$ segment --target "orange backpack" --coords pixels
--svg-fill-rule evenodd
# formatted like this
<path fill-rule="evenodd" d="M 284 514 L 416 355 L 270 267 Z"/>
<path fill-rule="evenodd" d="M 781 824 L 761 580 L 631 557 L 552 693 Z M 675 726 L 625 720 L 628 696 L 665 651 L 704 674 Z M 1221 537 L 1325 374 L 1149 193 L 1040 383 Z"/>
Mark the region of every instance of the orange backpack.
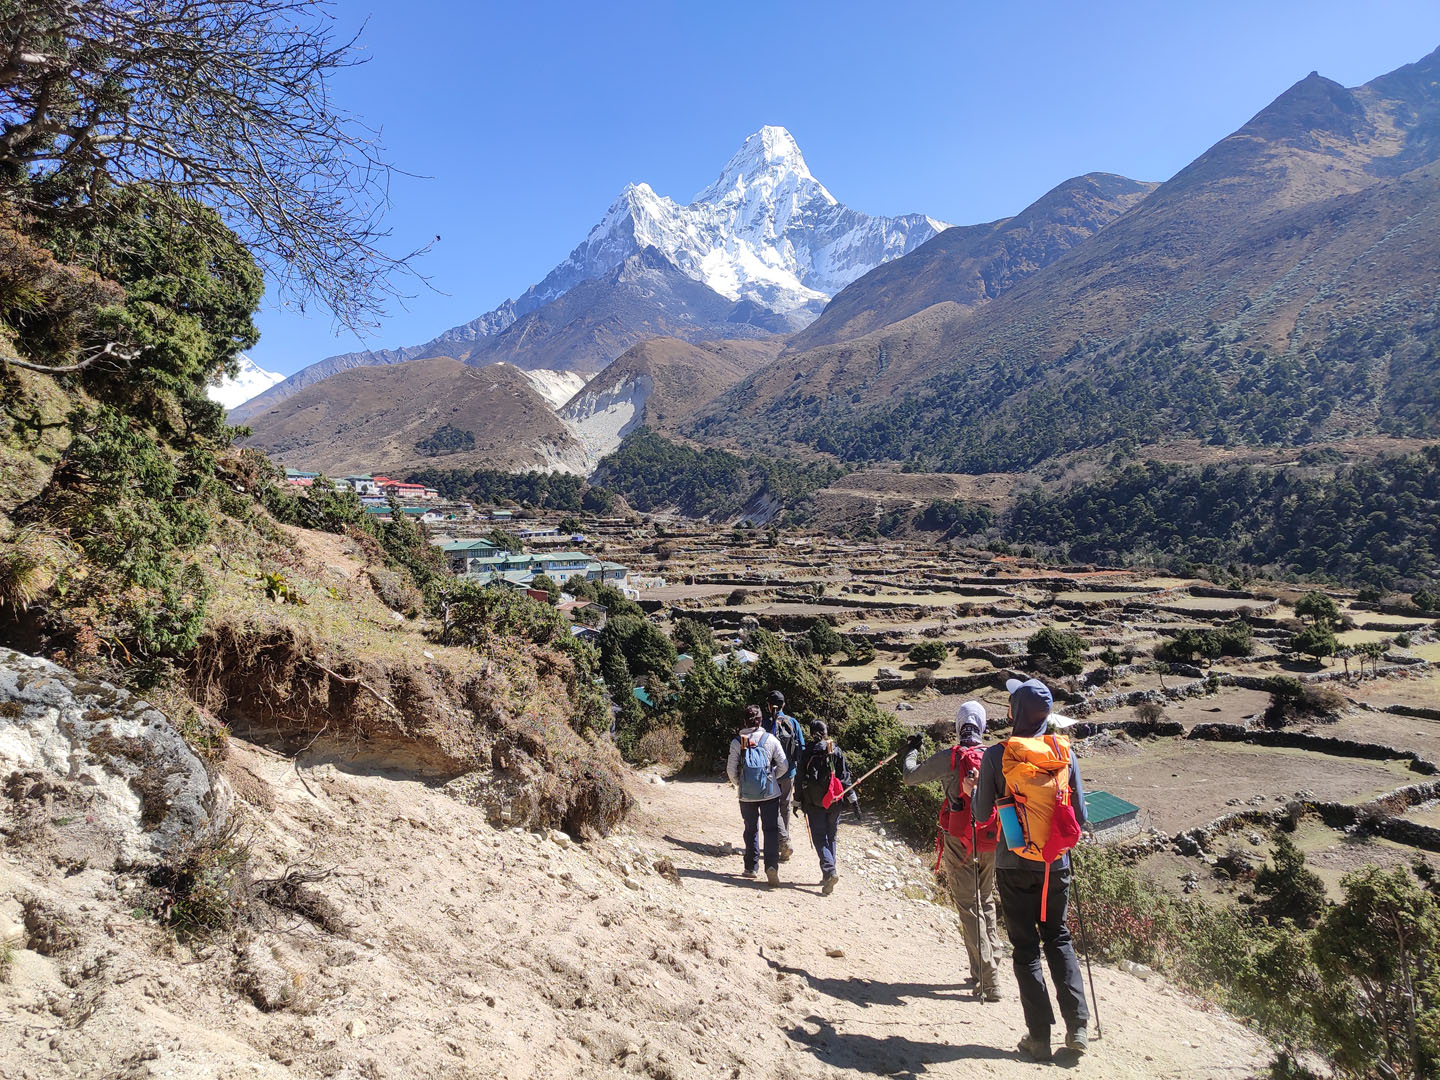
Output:
<path fill-rule="evenodd" d="M 1032 737 L 1011 737 L 1005 740 L 1001 765 L 1008 795 L 998 803 L 1003 822 L 1008 808 L 1012 808 L 1019 825 L 1019 837 L 1007 837 L 1007 847 L 1023 858 L 1044 863 L 1046 874 L 1039 917 L 1044 921 L 1050 864 L 1075 846 L 1080 837 L 1080 829 L 1073 805 L 1070 778 L 1071 751 L 1068 738 L 1052 735 Z"/>

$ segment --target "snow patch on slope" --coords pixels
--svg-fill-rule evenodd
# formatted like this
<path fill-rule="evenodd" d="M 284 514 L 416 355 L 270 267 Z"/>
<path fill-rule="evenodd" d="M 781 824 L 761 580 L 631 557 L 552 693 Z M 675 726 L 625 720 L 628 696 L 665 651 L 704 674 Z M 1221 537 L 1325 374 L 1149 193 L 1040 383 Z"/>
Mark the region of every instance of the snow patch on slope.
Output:
<path fill-rule="evenodd" d="M 584 447 L 587 460 L 586 474 L 593 472 L 601 458 L 617 449 L 625 435 L 643 422 L 645 406 L 654 389 L 653 379 L 648 375 L 642 374 L 595 387 L 604 377 L 596 376 L 582 393 L 576 395 L 559 413 L 560 418 L 567 423 L 575 437 Z"/>
<path fill-rule="evenodd" d="M 534 387 L 555 409 L 559 409 L 572 399 L 585 385 L 586 379 L 584 375 L 573 371 L 563 371 L 546 369 L 526 370 L 521 369 L 521 373 L 529 380 Z"/>
<path fill-rule="evenodd" d="M 224 379 L 207 387 L 207 397 L 220 404 L 228 411 L 248 401 L 276 384 L 285 380 L 286 376 L 260 368 L 243 352 L 239 358 L 239 371 L 235 377 Z"/>

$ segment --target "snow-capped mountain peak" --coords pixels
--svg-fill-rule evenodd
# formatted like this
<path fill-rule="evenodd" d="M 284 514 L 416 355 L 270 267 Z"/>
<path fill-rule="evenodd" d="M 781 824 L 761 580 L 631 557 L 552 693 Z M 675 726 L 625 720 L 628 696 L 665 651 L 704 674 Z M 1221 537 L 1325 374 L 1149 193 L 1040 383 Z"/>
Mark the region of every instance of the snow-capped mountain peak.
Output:
<path fill-rule="evenodd" d="M 832 204 L 837 201 L 811 174 L 798 145 L 787 129 L 777 126 L 766 126 L 750 136 L 727 163 L 717 180 L 697 194 L 693 202 L 719 202 L 732 192 L 743 193 L 754 186 L 765 186 L 766 181 L 784 183 L 787 179 L 798 185 L 808 182 L 808 191 Z"/>
<path fill-rule="evenodd" d="M 207 387 L 207 394 L 210 399 L 220 404 L 228 411 L 240 405 L 285 379 L 284 375 L 264 370 L 257 365 L 245 353 L 239 355 L 239 369 L 235 377 L 222 380 Z"/>
<path fill-rule="evenodd" d="M 629 183 L 579 247 L 516 306 L 527 310 L 562 295 L 580 281 L 603 275 L 640 249 L 655 248 L 682 271 L 731 300 L 745 299 L 791 317 L 797 326 L 808 322 L 834 293 L 876 265 L 910 251 L 946 226 L 926 216 L 872 217 L 843 206 L 811 173 L 795 140 L 784 127 L 766 125 L 747 138 L 714 181 L 685 206 L 657 193 L 646 183 Z"/>

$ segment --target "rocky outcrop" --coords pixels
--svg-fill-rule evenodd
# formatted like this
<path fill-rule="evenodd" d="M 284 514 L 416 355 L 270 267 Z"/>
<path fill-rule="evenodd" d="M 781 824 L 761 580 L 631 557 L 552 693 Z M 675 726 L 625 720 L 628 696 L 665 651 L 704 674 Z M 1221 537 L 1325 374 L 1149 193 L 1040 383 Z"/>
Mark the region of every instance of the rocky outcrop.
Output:
<path fill-rule="evenodd" d="M 210 772 L 169 720 L 150 704 L 108 683 L 88 681 L 48 661 L 0 648 L 0 787 L 9 798 L 0 808 L 0 821 L 11 835 L 51 831 L 48 840 L 61 862 L 94 862 L 98 855 L 128 868 L 152 865 L 180 849 L 227 827 L 234 802 L 227 786 Z"/>

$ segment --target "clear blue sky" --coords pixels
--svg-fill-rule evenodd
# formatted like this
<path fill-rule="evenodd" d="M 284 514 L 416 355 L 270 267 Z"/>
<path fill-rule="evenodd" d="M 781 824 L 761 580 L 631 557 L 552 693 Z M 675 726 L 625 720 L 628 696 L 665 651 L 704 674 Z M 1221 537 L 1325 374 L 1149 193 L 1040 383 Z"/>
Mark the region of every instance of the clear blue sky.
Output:
<path fill-rule="evenodd" d="M 364 342 L 338 336 L 325 314 L 280 309 L 270 297 L 259 317 L 263 338 L 251 355 L 264 367 L 287 373 L 335 352 L 420 343 L 517 295 L 569 254 L 628 181 L 646 181 L 661 193 L 685 202 L 712 180 L 746 135 L 765 123 L 789 127 L 816 176 L 845 204 L 872 213 L 924 212 L 959 225 L 1014 213 L 1064 178 L 1096 169 L 1163 181 L 1313 69 L 1350 87 L 1424 55 L 1440 44 L 1440 4 L 1433 0 L 1318 0 L 989 3 L 833 0 L 829 3 L 545 0 L 336 0 L 341 27 L 369 20 L 361 42 L 372 61 L 345 75 L 335 88 L 339 103 L 381 129 L 394 162 L 429 179 L 396 178 L 390 218 L 397 250 L 443 237 L 419 265 L 431 281 Z"/>

